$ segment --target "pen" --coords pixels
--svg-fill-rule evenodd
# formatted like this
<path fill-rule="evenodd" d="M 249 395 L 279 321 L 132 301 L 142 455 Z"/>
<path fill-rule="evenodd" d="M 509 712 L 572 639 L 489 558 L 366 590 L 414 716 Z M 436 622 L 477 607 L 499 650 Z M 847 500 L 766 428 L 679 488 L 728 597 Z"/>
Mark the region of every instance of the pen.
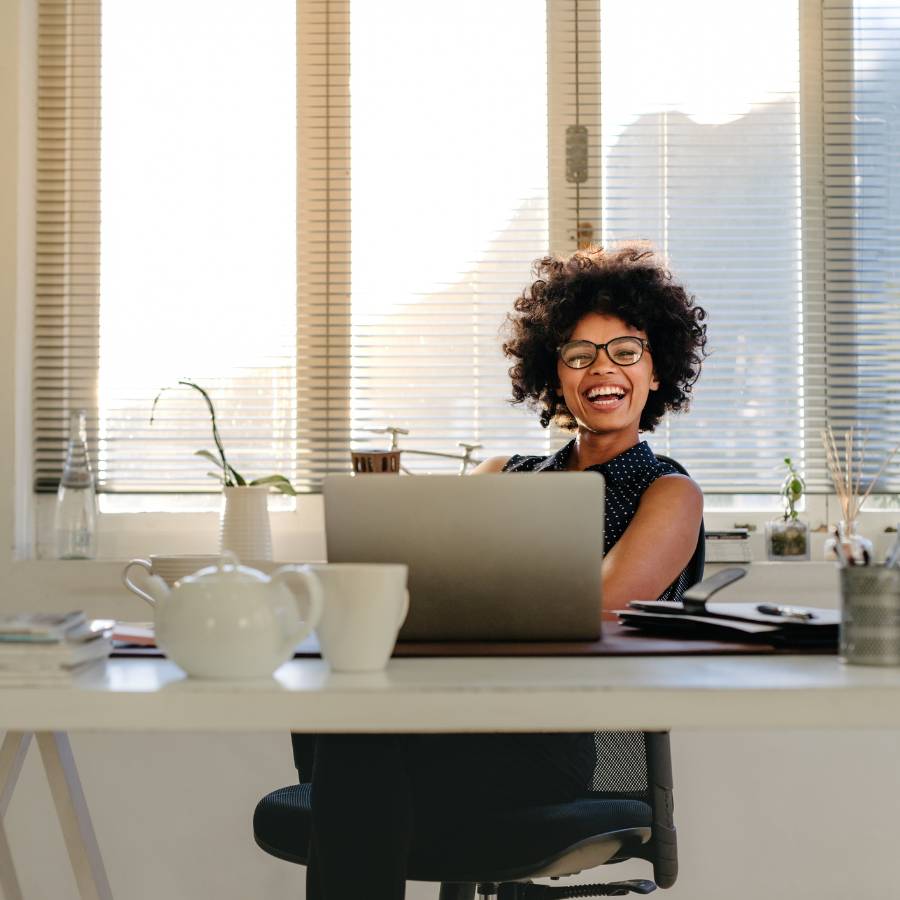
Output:
<path fill-rule="evenodd" d="M 807 610 L 790 606 L 782 606 L 763 603 L 756 606 L 757 611 L 764 614 L 789 618 L 799 619 L 803 621 L 807 621 L 815 618 L 815 614 Z"/>

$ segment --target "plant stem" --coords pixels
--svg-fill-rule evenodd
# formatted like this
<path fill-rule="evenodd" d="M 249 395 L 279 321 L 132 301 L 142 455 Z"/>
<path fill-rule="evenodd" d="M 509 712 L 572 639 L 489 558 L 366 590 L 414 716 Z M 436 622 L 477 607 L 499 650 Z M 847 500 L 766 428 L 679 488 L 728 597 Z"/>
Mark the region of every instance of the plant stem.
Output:
<path fill-rule="evenodd" d="M 211 417 L 213 438 L 221 459 L 223 467 L 223 477 L 225 486 L 234 486 L 234 481 L 231 474 L 233 471 L 231 467 L 227 462 L 223 444 L 218 430 L 216 416 L 213 402 L 207 392 L 201 387 L 195 383 L 185 380 L 181 380 L 177 383 L 197 390 L 202 395 L 206 403 Z"/>

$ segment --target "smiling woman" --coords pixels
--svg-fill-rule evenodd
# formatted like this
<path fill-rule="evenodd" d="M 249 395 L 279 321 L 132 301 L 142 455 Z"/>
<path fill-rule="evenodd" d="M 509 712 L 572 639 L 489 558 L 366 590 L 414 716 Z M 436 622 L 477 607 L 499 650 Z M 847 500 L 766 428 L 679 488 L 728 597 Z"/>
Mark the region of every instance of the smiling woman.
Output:
<path fill-rule="evenodd" d="M 640 248 L 626 247 L 612 252 L 593 247 L 564 258 L 545 257 L 536 264 L 535 279 L 516 301 L 504 352 L 515 361 L 511 369 L 513 403 L 527 403 L 537 410 L 543 427 L 552 423 L 577 434 L 553 456 L 495 457 L 478 466 L 475 473 L 585 470 L 601 472 L 607 482 L 603 570 L 603 603 L 609 609 L 635 598 L 677 600 L 688 586 L 687 566 L 695 550 L 702 513 L 702 495 L 698 486 L 669 463 L 657 459 L 646 442 L 640 440 L 640 431 L 653 431 L 667 411 L 686 411 L 692 386 L 699 376 L 706 345 L 705 312 L 651 253 Z"/>

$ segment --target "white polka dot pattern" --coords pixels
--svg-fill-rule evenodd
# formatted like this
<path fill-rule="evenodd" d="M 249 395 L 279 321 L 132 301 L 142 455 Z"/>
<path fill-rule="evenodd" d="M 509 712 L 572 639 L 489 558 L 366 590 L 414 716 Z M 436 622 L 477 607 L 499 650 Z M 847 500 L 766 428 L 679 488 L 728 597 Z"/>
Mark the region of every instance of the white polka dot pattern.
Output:
<path fill-rule="evenodd" d="M 660 476 L 678 473 L 673 466 L 656 458 L 646 441 L 642 441 L 605 463 L 588 467 L 585 471 L 598 471 L 605 477 L 605 508 L 604 553 L 608 553 L 624 533 L 636 513 L 641 497 L 646 489 Z M 566 470 L 575 443 L 574 439 L 550 457 L 513 455 L 503 468 L 504 472 L 541 472 Z M 687 573 L 684 569 L 675 580 L 658 599 L 663 600 L 679 600 L 687 585 Z"/>

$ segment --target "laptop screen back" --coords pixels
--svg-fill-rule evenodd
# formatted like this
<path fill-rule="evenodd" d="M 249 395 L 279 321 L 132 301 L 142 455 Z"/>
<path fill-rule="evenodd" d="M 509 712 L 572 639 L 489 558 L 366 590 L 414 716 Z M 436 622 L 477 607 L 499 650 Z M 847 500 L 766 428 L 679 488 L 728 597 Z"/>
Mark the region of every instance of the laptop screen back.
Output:
<path fill-rule="evenodd" d="M 327 476 L 324 481 L 327 558 L 331 562 L 403 562 L 409 566 L 410 610 L 399 637 L 408 640 L 592 640 L 600 637 L 601 575 L 603 543 L 604 482 L 600 474 L 560 472 L 537 476 L 498 474 L 471 476 Z"/>

